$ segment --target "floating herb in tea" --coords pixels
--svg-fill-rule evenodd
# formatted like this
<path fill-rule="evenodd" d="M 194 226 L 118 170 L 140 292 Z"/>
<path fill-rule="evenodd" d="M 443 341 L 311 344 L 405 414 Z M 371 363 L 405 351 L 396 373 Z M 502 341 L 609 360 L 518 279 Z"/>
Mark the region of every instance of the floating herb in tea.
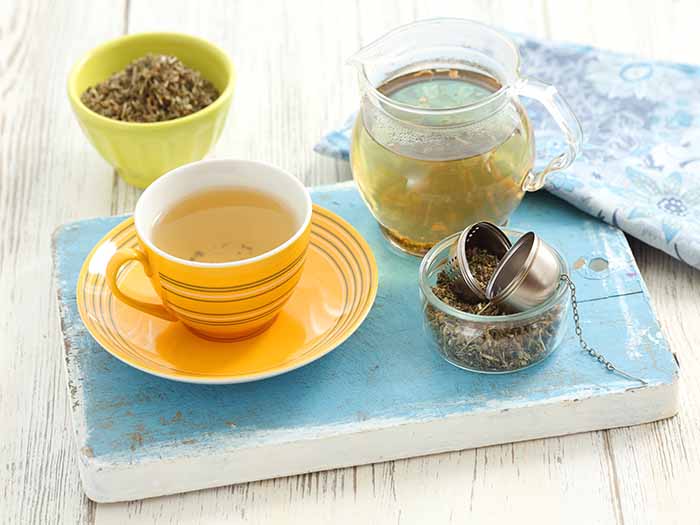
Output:
<path fill-rule="evenodd" d="M 219 91 L 197 71 L 187 67 L 175 56 L 149 54 L 132 62 L 123 70 L 114 74 L 104 81 L 87 89 L 81 96 L 81 101 L 91 110 L 105 117 L 122 121 L 148 123 L 166 121 L 183 117 L 201 110 L 213 103 L 219 96 Z"/>
<path fill-rule="evenodd" d="M 440 350 L 450 361 L 470 369 L 494 372 L 511 371 L 526 367 L 544 358 L 552 347 L 566 310 L 560 305 L 555 306 L 538 317 L 525 323 L 516 321 L 482 326 L 474 322 L 460 319 L 429 304 L 425 307 L 427 323 L 435 338 Z M 486 302 L 476 304 L 465 301 L 445 272 L 441 271 L 432 290 L 436 297 L 446 304 L 463 312 L 485 316 L 498 316 L 507 314 L 495 305 L 484 310 Z M 470 270 L 480 285 L 485 287 L 498 265 L 498 257 L 482 249 L 474 248 L 467 254 Z"/>
<path fill-rule="evenodd" d="M 423 255 L 438 241 L 481 220 L 503 224 L 523 197 L 523 180 L 533 167 L 532 131 L 524 109 L 517 101 L 511 101 L 477 122 L 467 119 L 464 111 L 440 111 L 477 105 L 503 88 L 501 82 L 491 74 L 469 68 L 428 68 L 393 75 L 377 87 L 378 91 L 396 104 L 414 108 L 398 119 L 387 104 L 363 103 L 353 131 L 351 160 L 353 175 L 359 189 L 386 237 L 399 248 L 410 253 Z"/>

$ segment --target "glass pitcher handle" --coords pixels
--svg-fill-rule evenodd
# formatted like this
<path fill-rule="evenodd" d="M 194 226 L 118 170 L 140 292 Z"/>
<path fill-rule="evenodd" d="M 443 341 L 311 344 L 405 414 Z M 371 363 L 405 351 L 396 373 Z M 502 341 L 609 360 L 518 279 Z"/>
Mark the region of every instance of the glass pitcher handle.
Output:
<path fill-rule="evenodd" d="M 525 191 L 536 191 L 542 188 L 546 175 L 553 171 L 564 169 L 571 165 L 580 151 L 583 138 L 581 125 L 568 104 L 553 86 L 532 78 L 524 78 L 519 81 L 516 89 L 518 94 L 537 100 L 546 108 L 562 131 L 566 139 L 567 149 L 551 160 L 545 168 L 538 172 L 533 169 L 524 179 L 522 186 Z"/>

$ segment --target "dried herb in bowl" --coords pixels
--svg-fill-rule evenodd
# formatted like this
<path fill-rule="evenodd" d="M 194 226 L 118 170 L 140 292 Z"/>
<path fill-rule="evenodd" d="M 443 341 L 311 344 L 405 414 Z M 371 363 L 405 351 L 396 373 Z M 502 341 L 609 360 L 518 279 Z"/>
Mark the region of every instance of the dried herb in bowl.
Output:
<path fill-rule="evenodd" d="M 81 101 L 91 110 L 103 116 L 120 121 L 146 123 L 161 122 L 183 117 L 201 110 L 213 103 L 220 95 L 219 91 L 197 71 L 187 67 L 176 56 L 148 54 L 130 63 L 124 70 L 114 74 L 104 81 L 87 89 L 81 96 Z"/>

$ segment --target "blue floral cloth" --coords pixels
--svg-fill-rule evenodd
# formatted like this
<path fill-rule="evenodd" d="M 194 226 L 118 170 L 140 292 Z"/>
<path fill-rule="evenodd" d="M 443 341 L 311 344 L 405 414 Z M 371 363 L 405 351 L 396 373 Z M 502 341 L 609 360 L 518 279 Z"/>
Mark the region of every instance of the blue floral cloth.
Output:
<path fill-rule="evenodd" d="M 522 73 L 555 85 L 570 104 L 582 125 L 585 134 L 582 153 L 570 169 L 549 174 L 545 188 L 557 196 L 696 268 L 700 267 L 700 66 L 647 60 L 586 46 L 535 40 L 513 34 L 522 54 Z M 564 149 L 563 137 L 542 106 L 524 99 L 535 130 L 538 164 L 542 165 Z M 342 127 L 327 134 L 314 149 L 320 153 L 348 159 L 353 115 Z"/>

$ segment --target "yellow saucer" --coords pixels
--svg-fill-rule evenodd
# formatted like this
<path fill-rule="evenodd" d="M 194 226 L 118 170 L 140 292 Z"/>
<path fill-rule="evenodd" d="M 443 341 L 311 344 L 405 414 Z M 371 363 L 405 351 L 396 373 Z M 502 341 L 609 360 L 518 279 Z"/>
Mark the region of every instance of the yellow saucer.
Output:
<path fill-rule="evenodd" d="M 150 374 L 183 382 L 213 384 L 243 383 L 279 375 L 307 364 L 323 356 L 338 346 L 354 332 L 366 317 L 375 299 L 378 283 L 376 262 L 368 244 L 352 226 L 333 213 L 314 204 L 310 245 L 301 280 L 292 296 L 270 328 L 259 335 L 242 341 L 216 342 L 197 337 L 180 322 L 169 322 L 138 311 L 118 301 L 112 294 L 105 280 L 105 271 L 108 260 L 117 249 L 138 245 L 132 217 L 126 220 L 111 231 L 95 246 L 84 262 L 77 284 L 76 296 L 80 316 L 92 336 L 111 354 L 127 364 Z M 158 299 L 140 264 L 131 263 L 124 266 L 120 276 L 120 288 L 140 299 L 157 303 Z"/>

